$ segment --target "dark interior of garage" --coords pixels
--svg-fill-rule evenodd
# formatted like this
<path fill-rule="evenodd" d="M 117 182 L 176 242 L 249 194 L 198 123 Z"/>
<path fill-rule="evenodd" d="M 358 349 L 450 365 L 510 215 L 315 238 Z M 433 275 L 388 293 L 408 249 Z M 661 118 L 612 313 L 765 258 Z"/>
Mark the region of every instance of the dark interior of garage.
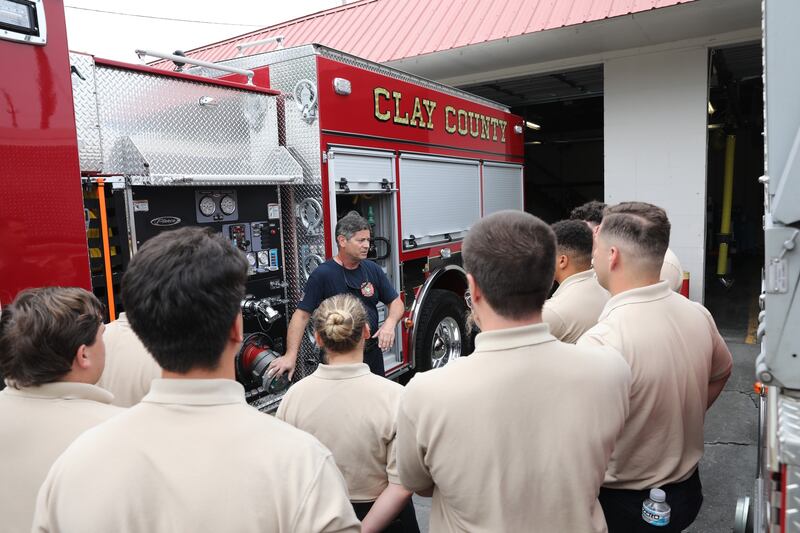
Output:
<path fill-rule="evenodd" d="M 564 72 L 534 75 L 461 87 L 465 90 L 509 106 L 512 112 L 523 117 L 526 121 L 525 136 L 525 209 L 550 223 L 568 217 L 570 210 L 588 200 L 603 200 L 603 68 L 599 65 Z"/>
<path fill-rule="evenodd" d="M 724 321 L 746 326 L 749 321 L 752 329 L 757 311 L 757 295 L 759 291 L 760 270 L 763 264 L 763 188 L 758 179 L 764 173 L 763 128 L 763 87 L 761 62 L 762 52 L 760 42 L 710 50 L 708 129 L 706 264 L 706 303 L 718 317 L 729 315 Z M 727 207 L 725 199 L 726 177 L 726 160 L 730 199 Z M 727 252 L 721 249 L 721 244 L 727 244 Z M 732 302 L 741 302 L 736 305 L 728 305 Z"/>

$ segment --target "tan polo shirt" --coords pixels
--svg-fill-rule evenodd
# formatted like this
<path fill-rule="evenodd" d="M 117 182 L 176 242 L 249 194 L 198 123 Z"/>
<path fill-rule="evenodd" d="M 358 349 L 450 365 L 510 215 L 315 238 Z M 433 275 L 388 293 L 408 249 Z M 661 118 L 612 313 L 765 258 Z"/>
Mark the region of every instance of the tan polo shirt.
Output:
<path fill-rule="evenodd" d="M 57 382 L 18 389 L 9 386 L 0 392 L 0 486 L 0 531 L 16 532 L 30 530 L 32 524 L 37 492 L 52 464 L 74 439 L 86 430 L 124 411 L 111 405 L 112 394 L 91 384 L 64 382 Z"/>
<path fill-rule="evenodd" d="M 671 290 L 678 292 L 681 288 L 683 280 L 683 270 L 680 261 L 674 252 L 668 248 L 664 258 L 664 260 L 661 271 L 660 278 L 663 281 L 667 281 Z"/>
<path fill-rule="evenodd" d="M 346 487 L 329 451 L 311 436 L 245 404 L 243 386 L 232 380 L 156 379 L 142 402 L 101 426 L 85 433 L 57 460 L 39 492 L 33 532 L 97 533 L 240 532 L 358 532 L 360 528 L 346 493 Z"/>
<path fill-rule="evenodd" d="M 703 426 L 708 400 L 708 383 L 726 376 L 732 367 L 731 355 L 710 314 L 704 307 L 673 292 L 665 281 L 653 285 L 623 292 L 611 298 L 603 311 L 598 324 L 579 339 L 578 346 L 606 345 L 618 349 L 630 366 L 633 379 L 631 391 L 630 413 L 611 460 L 604 485 L 610 488 L 642 490 L 684 480 L 693 473 L 703 453 Z"/>
<path fill-rule="evenodd" d="M 106 325 L 105 332 L 103 337 L 106 349 L 106 364 L 98 385 L 114 394 L 113 404 L 124 407 L 129 407 L 139 402 L 149 391 L 152 380 L 161 377 L 162 370 L 144 346 L 132 329 L 125 313 L 121 313 L 118 319 Z"/>
<path fill-rule="evenodd" d="M 595 325 L 610 295 L 598 282 L 594 270 L 590 269 L 570 276 L 563 281 L 550 299 L 545 302 L 542 312 L 542 321 L 549 325 L 551 334 L 561 341 L 574 344 L 582 334 Z"/>
<path fill-rule="evenodd" d="M 371 373 L 367 364 L 359 363 L 343 365 L 320 365 L 314 373 L 291 387 L 283 399 L 277 413 L 278 418 L 315 436 L 330 450 L 347 484 L 351 501 L 362 502 L 375 500 L 390 483 L 401 484 L 397 473 L 394 445 L 396 430 L 396 413 L 403 390 L 401 385 Z"/>
<path fill-rule="evenodd" d="M 397 449 L 398 470 L 404 487 L 417 492 L 434 487 L 429 530 L 439 532 L 582 532 L 606 532 L 606 525 L 597 497 L 611 452 L 628 412 L 630 371 L 620 355 L 612 350 L 581 347 L 560 342 L 549 334 L 545 323 L 478 334 L 475 351 L 470 357 L 455 360 L 443 368 L 419 374 L 407 385 L 398 414 Z"/>

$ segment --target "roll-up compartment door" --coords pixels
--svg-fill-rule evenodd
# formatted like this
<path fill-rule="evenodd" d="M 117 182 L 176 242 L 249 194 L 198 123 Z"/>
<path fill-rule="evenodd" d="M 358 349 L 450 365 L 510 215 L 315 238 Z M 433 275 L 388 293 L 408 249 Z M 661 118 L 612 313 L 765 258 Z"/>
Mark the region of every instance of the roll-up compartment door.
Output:
<path fill-rule="evenodd" d="M 394 163 L 393 154 L 389 152 L 363 150 L 337 147 L 329 150 L 328 155 L 329 172 L 332 178 L 331 183 L 335 193 L 347 193 L 375 191 L 390 191 L 395 188 Z"/>
<path fill-rule="evenodd" d="M 510 209 L 517 210 L 523 210 L 523 171 L 522 166 L 496 163 L 484 163 L 483 174 L 483 191 L 484 217 L 498 211 Z"/>
<path fill-rule="evenodd" d="M 403 245 L 405 249 L 410 249 L 428 244 L 460 239 L 480 217 L 480 170 L 478 161 L 402 154 L 400 165 L 400 180 L 401 218 Z"/>

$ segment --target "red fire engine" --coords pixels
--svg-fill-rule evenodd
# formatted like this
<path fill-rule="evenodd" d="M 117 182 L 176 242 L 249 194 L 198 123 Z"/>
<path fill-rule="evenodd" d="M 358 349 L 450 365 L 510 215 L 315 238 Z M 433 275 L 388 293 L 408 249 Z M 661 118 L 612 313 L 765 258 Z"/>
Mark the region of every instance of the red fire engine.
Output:
<path fill-rule="evenodd" d="M 476 219 L 500 209 L 523 209 L 523 120 L 496 103 L 318 45 L 309 45 L 208 64 L 170 55 L 139 51 L 140 57 L 162 57 L 159 67 L 127 64 L 67 52 L 62 3 L 14 0 L 20 14 L 0 21 L 0 69 L 10 74 L 2 84 L 4 112 L 0 116 L 0 154 L 2 158 L 4 198 L 0 221 L 0 301 L 7 304 L 23 287 L 71 284 L 93 290 L 106 303 L 111 321 L 123 310 L 118 284 L 128 262 L 141 244 L 159 232 L 187 225 L 207 226 L 223 234 L 246 254 L 251 267 L 243 310 L 248 337 L 239 357 L 238 370 L 250 401 L 262 409 L 273 409 L 279 399 L 279 385 L 264 377 L 267 364 L 283 350 L 286 325 L 311 271 L 335 251 L 334 227 L 338 218 L 355 209 L 374 227 L 371 259 L 381 266 L 405 301 L 406 313 L 393 348 L 384 354 L 388 377 L 396 377 L 410 369 L 434 368 L 471 351 L 463 294 L 467 284 L 460 257 L 462 239 Z M 318 359 L 310 336 L 303 340 L 297 374 L 300 379 L 312 371 Z"/>

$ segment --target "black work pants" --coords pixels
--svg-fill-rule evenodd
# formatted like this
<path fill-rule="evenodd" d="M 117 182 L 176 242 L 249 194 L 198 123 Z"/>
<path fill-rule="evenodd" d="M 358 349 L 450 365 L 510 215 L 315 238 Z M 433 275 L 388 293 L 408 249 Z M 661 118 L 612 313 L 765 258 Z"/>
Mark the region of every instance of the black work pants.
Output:
<path fill-rule="evenodd" d="M 384 533 L 418 533 L 420 532 L 414 509 L 413 503 L 410 499 L 407 504 L 396 518 L 384 529 Z M 352 505 L 355 511 L 357 517 L 361 522 L 366 516 L 374 502 L 354 503 Z"/>
<path fill-rule="evenodd" d="M 382 377 L 385 377 L 385 371 L 383 353 L 381 349 L 379 348 L 377 339 L 369 339 L 365 342 L 364 353 L 364 361 L 370 368 L 371 372 Z"/>
<path fill-rule="evenodd" d="M 671 532 L 680 532 L 690 526 L 696 518 L 703 502 L 702 489 L 698 468 L 692 476 L 681 482 L 670 484 L 660 487 L 666 494 L 666 503 L 670 505 L 671 511 L 670 523 L 666 526 L 657 527 L 646 523 L 642 517 L 642 506 L 644 501 L 649 495 L 649 490 L 633 490 L 601 488 L 599 498 L 608 527 L 608 533 Z"/>

